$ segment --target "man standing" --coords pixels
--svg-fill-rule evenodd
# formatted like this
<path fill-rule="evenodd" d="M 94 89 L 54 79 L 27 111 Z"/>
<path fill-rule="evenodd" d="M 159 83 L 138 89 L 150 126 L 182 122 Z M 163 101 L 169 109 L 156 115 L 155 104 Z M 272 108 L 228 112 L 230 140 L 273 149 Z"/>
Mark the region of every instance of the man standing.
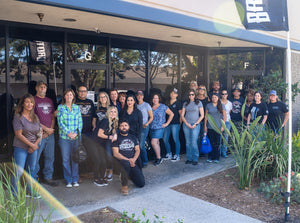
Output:
<path fill-rule="evenodd" d="M 82 118 L 83 123 L 82 134 L 82 143 L 88 151 L 89 147 L 89 142 L 91 139 L 92 131 L 95 129 L 96 125 L 96 121 L 97 117 L 95 108 L 93 100 L 87 99 L 87 95 L 88 91 L 87 87 L 83 85 L 80 85 L 77 90 L 77 96 L 76 101 L 75 103 L 80 107 Z M 83 169 L 81 173 L 87 172 L 87 171 L 86 167 L 82 166 L 81 166 Z"/>
<path fill-rule="evenodd" d="M 217 79 L 217 81 L 213 81 L 212 84 L 212 89 L 208 92 L 208 96 L 211 101 L 212 94 L 213 95 L 215 93 L 219 95 L 219 98 L 221 98 L 220 91 L 220 83 Z"/>
<path fill-rule="evenodd" d="M 128 195 L 128 178 L 130 178 L 137 187 L 143 187 L 145 184 L 145 180 L 144 176 L 142 172 L 141 162 L 138 162 L 138 158 L 140 153 L 139 143 L 137 139 L 134 135 L 128 133 L 130 128 L 129 124 L 127 120 L 124 120 L 119 123 L 119 132 L 117 136 L 117 140 L 113 144 L 113 153 L 114 157 L 118 159 L 118 160 L 121 165 L 121 185 L 122 183 L 121 192 L 124 195 Z"/>
<path fill-rule="evenodd" d="M 232 109 L 230 114 L 232 122 L 234 123 L 237 128 L 240 128 L 242 125 L 242 115 L 241 113 L 242 107 L 244 103 L 244 98 L 241 97 L 241 90 L 238 88 L 234 88 L 232 93 L 233 95 L 233 99 L 229 100 L 232 102 Z"/>
<path fill-rule="evenodd" d="M 36 86 L 36 95 L 34 96 L 35 104 L 35 113 L 38 117 L 40 121 L 43 131 L 41 143 L 38 150 L 36 166 L 34 170 L 34 176 L 37 180 L 37 175 L 40 169 L 39 162 L 40 157 L 43 151 L 44 157 L 44 167 L 43 171 L 44 179 L 44 183 L 53 186 L 58 186 L 58 182 L 57 182 L 52 179 L 54 170 L 53 166 L 54 160 L 54 147 L 55 149 L 54 131 L 55 119 L 54 114 L 55 110 L 53 102 L 50 98 L 46 97 L 47 84 L 42 81 L 39 81 Z"/>

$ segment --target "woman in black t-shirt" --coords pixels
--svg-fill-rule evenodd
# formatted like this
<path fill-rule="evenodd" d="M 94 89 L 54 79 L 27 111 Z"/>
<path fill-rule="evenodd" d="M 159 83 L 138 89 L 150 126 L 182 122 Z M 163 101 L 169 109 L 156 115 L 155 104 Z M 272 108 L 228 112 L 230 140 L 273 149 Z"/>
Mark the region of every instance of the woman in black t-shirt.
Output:
<path fill-rule="evenodd" d="M 260 120 L 257 122 L 260 124 L 265 125 L 268 115 L 268 111 L 267 106 L 266 104 L 262 102 L 262 92 L 258 91 L 256 93 L 255 91 L 254 98 L 255 102 L 251 104 L 249 109 L 250 111 L 249 116 L 248 114 L 247 126 L 251 125 L 250 124 L 250 122 L 254 121 L 257 117 L 261 116 Z"/>
<path fill-rule="evenodd" d="M 112 142 L 116 140 L 117 135 L 118 121 L 118 109 L 114 106 L 109 106 L 106 113 L 106 117 L 99 122 L 98 123 L 93 133 L 93 138 L 96 145 L 92 145 L 92 154 L 89 154 L 93 160 L 94 166 L 94 183 L 98 186 L 102 186 L 107 185 L 107 181 L 111 181 L 112 179 L 113 171 Z"/>
<path fill-rule="evenodd" d="M 175 114 L 172 120 L 169 125 L 165 127 L 164 132 L 163 139 L 165 147 L 167 153 L 166 154 L 165 159 L 173 159 L 170 161 L 175 162 L 180 160 L 180 159 L 179 153 L 180 155 L 180 148 L 181 146 L 179 136 L 180 126 L 181 122 L 180 117 L 182 109 L 182 105 L 181 101 L 177 100 L 178 95 L 178 91 L 175 87 L 170 94 L 170 98 L 168 102 L 166 103 L 171 111 Z M 172 158 L 171 147 L 169 142 L 170 134 L 172 133 L 173 140 L 175 145 L 175 153 L 173 157 Z M 166 113 L 166 120 L 168 120 L 168 116 Z"/>
<path fill-rule="evenodd" d="M 96 113 L 98 117 L 97 122 L 98 123 L 104 118 L 105 118 L 106 113 L 107 109 L 110 105 L 110 101 L 109 97 L 107 93 L 103 91 L 100 91 L 98 97 L 98 101 Z"/>

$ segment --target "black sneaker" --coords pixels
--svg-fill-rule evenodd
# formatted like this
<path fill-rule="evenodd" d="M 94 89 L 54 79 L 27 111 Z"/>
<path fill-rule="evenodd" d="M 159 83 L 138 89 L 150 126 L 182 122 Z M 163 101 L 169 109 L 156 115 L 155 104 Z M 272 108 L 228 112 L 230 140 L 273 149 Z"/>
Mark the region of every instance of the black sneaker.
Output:
<path fill-rule="evenodd" d="M 192 161 L 192 165 L 198 165 L 198 162 L 196 161 Z"/>
<path fill-rule="evenodd" d="M 113 179 L 113 175 L 109 173 L 110 174 L 107 174 L 106 178 L 105 176 L 106 181 L 112 181 Z"/>
<path fill-rule="evenodd" d="M 100 187 L 105 186 L 109 185 L 108 184 L 106 180 L 104 179 L 95 179 L 94 182 L 95 185 Z"/>
<path fill-rule="evenodd" d="M 162 163 L 163 159 L 161 157 L 160 159 L 156 159 L 155 163 L 153 164 L 156 166 L 160 165 Z"/>
<path fill-rule="evenodd" d="M 188 160 L 186 160 L 185 164 L 192 164 L 192 161 Z"/>
<path fill-rule="evenodd" d="M 58 182 L 53 180 L 54 179 L 44 179 L 43 183 L 48 185 L 54 187 L 58 186 L 60 184 Z"/>

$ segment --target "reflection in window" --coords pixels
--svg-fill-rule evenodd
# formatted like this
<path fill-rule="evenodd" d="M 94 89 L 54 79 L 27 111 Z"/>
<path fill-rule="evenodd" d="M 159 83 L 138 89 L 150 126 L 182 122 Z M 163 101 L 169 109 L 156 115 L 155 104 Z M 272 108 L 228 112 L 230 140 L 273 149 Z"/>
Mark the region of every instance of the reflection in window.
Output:
<path fill-rule="evenodd" d="M 159 89 L 163 94 L 166 93 L 168 94 L 175 85 L 177 85 L 178 69 L 178 56 L 175 54 L 162 52 L 158 52 L 152 51 L 151 54 L 151 61 L 150 82 L 151 80 L 150 86 L 155 89 Z"/>
<path fill-rule="evenodd" d="M 86 87 L 87 85 L 88 90 L 97 92 L 99 89 L 103 89 L 105 86 L 105 70 L 101 70 L 81 69 L 72 69 L 71 71 L 72 77 L 72 81 L 71 83 L 76 89 L 79 85 L 84 84 Z"/>
<path fill-rule="evenodd" d="M 68 62 L 90 63 L 96 63 L 105 64 L 106 62 L 106 46 L 100 45 L 87 44 L 73 43 L 68 43 L 68 59 L 67 57 Z"/>
<path fill-rule="evenodd" d="M 120 90 L 131 90 L 135 91 L 140 90 L 145 90 L 145 66 L 146 62 L 145 57 L 146 51 L 140 50 L 136 50 L 116 48 L 112 48 L 111 60 L 112 60 L 112 77 L 113 88 Z"/>
<path fill-rule="evenodd" d="M 28 84 L 27 86 L 28 80 L 28 67 L 27 63 L 28 55 L 28 41 L 20 39 L 10 39 L 9 44 L 10 69 L 10 85 L 12 94 L 15 99 L 17 99 L 21 97 L 26 93 L 28 92 Z"/>
<path fill-rule="evenodd" d="M 5 66 L 5 39 L 4 37 L 0 37 L 0 95 L 1 95 L 6 92 L 6 86 L 5 71 L 6 73 Z"/>

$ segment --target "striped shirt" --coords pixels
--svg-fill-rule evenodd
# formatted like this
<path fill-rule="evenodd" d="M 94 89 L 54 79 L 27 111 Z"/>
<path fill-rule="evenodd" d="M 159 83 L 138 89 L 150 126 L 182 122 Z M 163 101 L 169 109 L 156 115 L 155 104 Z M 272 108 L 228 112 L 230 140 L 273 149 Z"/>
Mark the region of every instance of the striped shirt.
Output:
<path fill-rule="evenodd" d="M 81 113 L 79 106 L 75 104 L 72 104 L 72 108 L 71 111 L 65 104 L 63 105 L 59 105 L 58 108 L 57 118 L 58 122 L 59 130 L 59 134 L 62 139 L 66 139 L 71 140 L 71 138 L 67 136 L 70 132 L 77 133 L 78 135 L 78 130 L 81 134 L 83 124 L 82 120 Z"/>

